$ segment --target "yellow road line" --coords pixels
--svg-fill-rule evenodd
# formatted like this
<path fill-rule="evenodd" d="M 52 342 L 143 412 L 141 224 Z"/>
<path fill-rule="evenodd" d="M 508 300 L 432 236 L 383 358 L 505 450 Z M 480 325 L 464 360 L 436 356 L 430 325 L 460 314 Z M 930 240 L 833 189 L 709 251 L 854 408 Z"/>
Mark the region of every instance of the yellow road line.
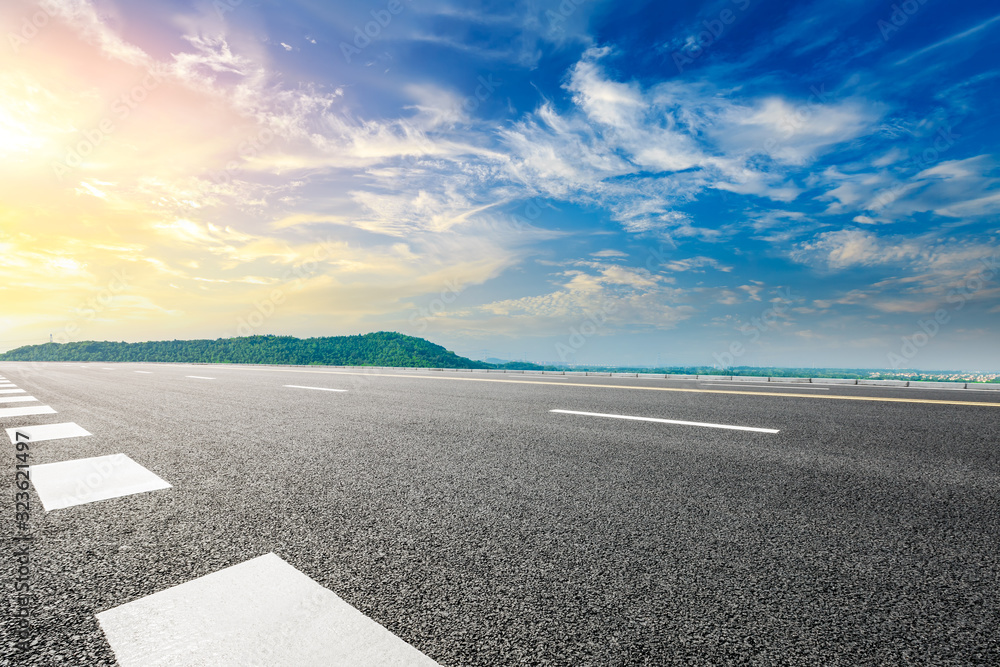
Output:
<path fill-rule="evenodd" d="M 922 399 L 914 399 L 887 397 L 829 395 L 723 390 L 713 390 L 686 388 L 580 383 L 572 382 L 557 386 L 571 387 L 605 388 L 690 393 L 727 394 L 778 397 L 806 398 L 820 400 L 837 400 L 887 402 L 988 407 L 1000 407 L 1000 403 Z M 230 366 L 221 368 L 235 368 L 239 370 L 262 370 L 274 372 L 289 372 L 319 374 L 348 375 L 371 377 L 389 377 L 501 383 L 525 384 L 553 386 L 550 382 L 530 380 L 518 380 L 487 378 L 453 377 L 446 375 L 420 375 L 328 370 L 312 370 L 259 368 L 238 368 Z"/>

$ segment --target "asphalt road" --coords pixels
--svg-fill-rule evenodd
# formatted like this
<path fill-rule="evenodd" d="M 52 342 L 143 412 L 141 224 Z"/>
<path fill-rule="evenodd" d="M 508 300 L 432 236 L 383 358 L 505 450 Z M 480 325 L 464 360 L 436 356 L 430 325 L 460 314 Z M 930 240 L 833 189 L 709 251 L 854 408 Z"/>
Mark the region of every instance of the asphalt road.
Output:
<path fill-rule="evenodd" d="M 44 512 L 32 489 L 34 645 L 27 654 L 13 647 L 14 623 L 4 614 L 1 665 L 115 665 L 115 659 L 94 614 L 272 551 L 442 665 L 997 665 L 1000 656 L 1000 393 L 861 387 L 748 387 L 710 382 L 599 378 L 178 365 L 1 363 L 0 374 L 58 414 L 0 418 L 0 428 L 74 421 L 94 435 L 33 444 L 33 465 L 122 452 L 172 484 L 171 488 Z M 766 433 L 554 413 L 555 409 L 776 429 Z M 9 494 L 4 516 L 5 545 L 12 545 L 14 504 Z M 14 449 L 3 432 L 8 485 L 13 493 Z M 290 388 L 283 384 L 346 389 L 343 393 Z"/>

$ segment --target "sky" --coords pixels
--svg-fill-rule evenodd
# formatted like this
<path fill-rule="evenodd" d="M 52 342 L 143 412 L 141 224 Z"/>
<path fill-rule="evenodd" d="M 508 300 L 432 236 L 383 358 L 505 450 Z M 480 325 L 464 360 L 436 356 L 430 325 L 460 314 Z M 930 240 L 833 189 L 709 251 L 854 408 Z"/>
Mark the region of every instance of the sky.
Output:
<path fill-rule="evenodd" d="M 426 338 L 465 356 L 579 364 L 845 367 L 1000 370 L 1000 177 L 996 104 L 1000 97 L 1000 9 L 992 3 L 721 0 L 701 3 L 562 1 L 324 0 L 4 0 L 0 19 L 0 350 L 49 341 L 190 339 L 269 334 L 305 337 L 393 331 Z"/>

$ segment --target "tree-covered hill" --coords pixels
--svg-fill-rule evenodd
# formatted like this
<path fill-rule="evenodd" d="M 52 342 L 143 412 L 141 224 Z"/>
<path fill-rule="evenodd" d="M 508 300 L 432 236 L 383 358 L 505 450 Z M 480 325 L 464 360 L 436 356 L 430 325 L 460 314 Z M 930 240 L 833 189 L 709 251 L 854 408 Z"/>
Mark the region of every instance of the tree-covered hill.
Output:
<path fill-rule="evenodd" d="M 208 340 L 183 340 L 142 342 L 138 343 L 85 341 L 61 344 L 51 343 L 17 348 L 0 355 L 0 361 L 63 361 L 228 363 L 317 365 L 336 365 L 461 368 L 490 368 L 494 366 L 462 357 L 424 339 L 391 332 L 379 332 L 360 335 L 300 339 L 288 336 L 256 336 Z"/>

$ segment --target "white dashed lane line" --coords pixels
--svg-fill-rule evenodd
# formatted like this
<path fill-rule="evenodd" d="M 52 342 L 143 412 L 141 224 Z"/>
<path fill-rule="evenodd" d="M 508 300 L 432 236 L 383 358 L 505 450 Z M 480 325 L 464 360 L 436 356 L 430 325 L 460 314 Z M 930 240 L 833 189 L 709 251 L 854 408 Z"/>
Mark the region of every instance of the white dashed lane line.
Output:
<path fill-rule="evenodd" d="M 7 428 L 6 431 L 12 443 L 16 442 L 18 433 L 28 437 L 31 442 L 37 442 L 68 438 L 90 436 L 90 433 L 75 423 L 66 423 L 30 426 L 15 428 Z"/>
<path fill-rule="evenodd" d="M 163 667 L 183 667 L 205 663 L 206 656 L 213 656 L 212 665 L 340 665 L 358 667 L 406 666 L 411 667 L 441 667 L 433 660 L 276 555 L 270 553 L 99 613 L 95 615 L 121 667 L 142 667 L 153 664 Z"/>
<path fill-rule="evenodd" d="M 201 376 L 186 376 L 184 377 L 194 379 L 211 380 L 215 380 L 216 378 Z"/>
<path fill-rule="evenodd" d="M 346 392 L 349 390 L 341 389 L 318 387 L 307 386 L 287 385 L 282 385 L 285 387 L 290 388 L 294 388 L 314 390 L 336 392 Z"/>
<path fill-rule="evenodd" d="M 143 374 L 150 374 L 153 372 L 145 371 L 138 370 L 133 372 Z"/>
<path fill-rule="evenodd" d="M 33 406 L 31 407 L 5 408 L 0 408 L 0 418 L 37 415 L 42 414 L 54 414 L 57 412 L 49 406 Z"/>
<path fill-rule="evenodd" d="M 119 454 L 30 466 L 30 477 L 46 512 L 92 502 L 169 488 L 170 484 L 124 454 Z"/>
<path fill-rule="evenodd" d="M 37 401 L 37 399 L 32 396 L 0 396 L 0 404 L 9 403 L 24 402 L 28 402 Z"/>
<path fill-rule="evenodd" d="M 556 413 L 585 416 L 662 423 L 669 424 L 746 431 L 777 434 L 780 430 L 762 428 L 685 421 L 645 417 L 585 412 L 556 409 L 549 412 Z"/>

